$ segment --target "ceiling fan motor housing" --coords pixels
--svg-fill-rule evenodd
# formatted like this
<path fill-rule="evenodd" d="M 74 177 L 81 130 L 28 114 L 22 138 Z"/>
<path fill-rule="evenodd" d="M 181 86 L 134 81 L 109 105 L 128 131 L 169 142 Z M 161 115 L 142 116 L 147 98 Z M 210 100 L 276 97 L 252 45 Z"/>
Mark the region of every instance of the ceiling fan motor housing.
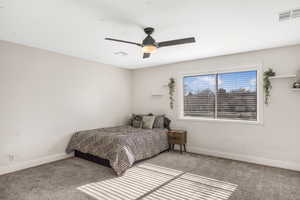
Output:
<path fill-rule="evenodd" d="M 144 45 L 142 46 L 152 45 L 157 47 L 157 45 L 155 41 L 151 36 L 151 35 L 154 31 L 154 28 L 150 27 L 148 27 L 144 29 L 144 31 L 147 35 L 145 39 L 144 39 L 142 44 Z"/>
<path fill-rule="evenodd" d="M 149 35 L 144 39 L 142 44 L 144 45 L 142 46 L 151 45 L 157 46 L 155 40 Z"/>
<path fill-rule="evenodd" d="M 154 31 L 154 28 L 150 27 L 148 27 L 144 29 L 144 31 L 147 35 L 151 35 Z"/>

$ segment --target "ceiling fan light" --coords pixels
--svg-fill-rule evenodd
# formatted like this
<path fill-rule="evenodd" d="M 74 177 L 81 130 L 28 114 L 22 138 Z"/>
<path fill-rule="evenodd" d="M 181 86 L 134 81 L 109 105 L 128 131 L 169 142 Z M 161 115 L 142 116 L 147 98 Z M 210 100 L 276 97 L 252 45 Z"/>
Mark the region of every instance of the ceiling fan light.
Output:
<path fill-rule="evenodd" d="M 152 53 L 156 52 L 157 48 L 156 46 L 152 45 L 146 45 L 142 47 L 144 53 Z"/>

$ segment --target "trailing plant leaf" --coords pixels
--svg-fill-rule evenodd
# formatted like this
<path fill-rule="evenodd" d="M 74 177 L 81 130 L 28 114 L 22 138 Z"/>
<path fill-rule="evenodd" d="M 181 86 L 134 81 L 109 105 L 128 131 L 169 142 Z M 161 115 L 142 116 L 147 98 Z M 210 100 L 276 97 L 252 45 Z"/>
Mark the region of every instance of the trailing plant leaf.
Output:
<path fill-rule="evenodd" d="M 174 78 L 170 78 L 168 85 L 169 89 L 169 94 L 170 104 L 170 108 L 173 109 L 174 107 L 174 101 L 176 100 L 174 100 L 175 84 L 175 80 Z"/>
<path fill-rule="evenodd" d="M 265 96 L 265 101 L 264 99 L 265 104 L 267 104 L 268 106 L 270 99 L 271 91 L 272 87 L 271 83 L 270 78 L 271 77 L 275 76 L 277 74 L 270 68 L 266 71 L 265 71 L 263 75 L 264 75 L 263 80 L 263 84 Z"/>

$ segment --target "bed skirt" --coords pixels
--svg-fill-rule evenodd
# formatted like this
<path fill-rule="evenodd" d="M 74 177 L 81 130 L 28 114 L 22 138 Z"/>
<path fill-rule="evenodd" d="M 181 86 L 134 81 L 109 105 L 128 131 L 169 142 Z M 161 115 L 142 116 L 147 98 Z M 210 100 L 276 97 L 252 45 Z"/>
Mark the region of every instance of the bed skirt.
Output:
<path fill-rule="evenodd" d="M 74 152 L 75 157 L 81 158 L 98 164 L 111 168 L 111 166 L 109 160 L 102 158 L 93 155 L 88 153 L 84 153 L 77 150 L 75 150 L 75 154 Z M 153 157 L 157 156 L 156 154 L 155 156 L 153 156 L 149 158 L 144 159 L 134 162 L 136 163 L 149 159 Z M 168 151 L 170 150 L 168 149 L 159 153 L 158 156 L 161 153 Z"/>
<path fill-rule="evenodd" d="M 104 166 L 111 168 L 109 160 L 98 157 L 88 153 L 84 153 L 77 150 L 75 150 L 75 157 L 78 157 L 86 160 L 91 161 Z"/>

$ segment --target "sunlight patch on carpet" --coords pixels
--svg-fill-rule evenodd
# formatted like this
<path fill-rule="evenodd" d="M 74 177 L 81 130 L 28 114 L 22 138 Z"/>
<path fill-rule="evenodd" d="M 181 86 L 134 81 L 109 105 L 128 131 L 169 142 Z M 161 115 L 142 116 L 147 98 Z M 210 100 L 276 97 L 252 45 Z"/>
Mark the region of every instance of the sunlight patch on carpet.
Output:
<path fill-rule="evenodd" d="M 207 200 L 227 200 L 237 188 L 237 185 L 230 183 L 217 180 L 173 169 L 151 164 L 145 163 L 132 168 L 126 171 L 126 172 L 123 176 L 103 181 L 85 185 L 78 188 L 81 191 L 93 197 L 98 200 L 138 200 L 142 199 L 147 200 L 179 200 L 183 199 L 194 200 L 198 199 Z"/>

